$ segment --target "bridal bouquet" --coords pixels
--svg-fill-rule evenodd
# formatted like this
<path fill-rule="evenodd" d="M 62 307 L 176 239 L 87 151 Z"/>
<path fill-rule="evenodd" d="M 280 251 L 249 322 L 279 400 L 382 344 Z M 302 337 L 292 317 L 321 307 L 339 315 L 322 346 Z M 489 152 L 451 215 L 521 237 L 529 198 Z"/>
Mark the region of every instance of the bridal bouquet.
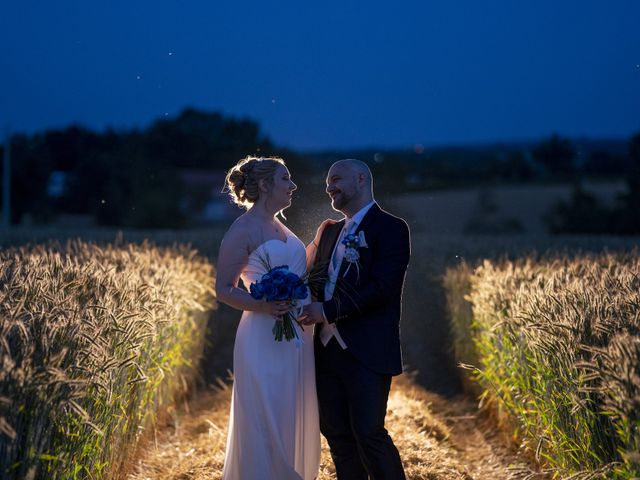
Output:
<path fill-rule="evenodd" d="M 261 277 L 260 281 L 255 282 L 250 285 L 250 293 L 253 298 L 269 301 L 289 301 L 296 307 L 299 300 L 306 299 L 309 293 L 307 285 L 302 278 L 289 270 L 288 265 L 282 265 L 271 269 Z M 283 337 L 288 341 L 299 338 L 296 330 L 293 324 L 294 321 L 300 325 L 296 317 L 292 312 L 288 312 L 276 321 L 272 330 L 275 341 L 282 341 Z"/>

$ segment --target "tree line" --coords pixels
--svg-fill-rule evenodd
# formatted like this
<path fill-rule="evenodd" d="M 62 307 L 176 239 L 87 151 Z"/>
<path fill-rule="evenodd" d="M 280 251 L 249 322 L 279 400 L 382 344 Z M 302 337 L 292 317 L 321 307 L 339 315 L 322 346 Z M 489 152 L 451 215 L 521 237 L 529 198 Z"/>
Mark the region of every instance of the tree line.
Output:
<path fill-rule="evenodd" d="M 636 235 L 640 234 L 640 132 L 630 139 L 623 177 L 626 184 L 626 191 L 617 197 L 613 206 L 607 206 L 594 195 L 584 189 L 581 181 L 583 177 L 577 177 L 574 181 L 574 186 L 571 200 L 557 202 L 547 216 L 546 221 L 550 232 L 556 234 L 564 233 L 569 234 L 597 234 Z"/>
<path fill-rule="evenodd" d="M 369 164 L 376 179 L 376 190 L 380 193 L 393 193 L 450 188 L 492 183 L 564 180 L 578 184 L 572 203 L 558 205 L 548 221 L 553 232 L 576 232 L 589 226 L 599 232 L 634 233 L 640 227 L 621 226 L 640 223 L 629 212 L 640 210 L 640 133 L 629 140 L 627 149 L 592 146 L 586 158 L 581 158 L 571 140 L 555 135 L 536 144 L 510 144 L 475 147 L 424 148 L 420 145 L 404 150 L 381 150 L 298 152 L 278 147 L 262 132 L 257 122 L 189 108 L 173 118 L 162 118 L 143 129 L 94 131 L 80 126 L 72 126 L 29 135 L 17 134 L 11 137 L 12 176 L 11 181 L 12 224 L 19 224 L 28 216 L 35 223 L 51 222 L 59 213 L 90 215 L 98 225 L 153 228 L 177 228 L 189 226 L 193 205 L 184 203 L 185 195 L 192 194 L 181 180 L 180 172 L 186 170 L 223 172 L 246 155 L 281 156 L 286 160 L 310 202 L 324 200 L 323 176 L 331 162 L 344 157 L 360 158 Z M 617 203 L 615 213 L 606 212 L 607 223 L 602 225 L 587 221 L 582 217 L 604 212 L 602 207 L 578 186 L 583 177 L 624 178 L 628 185 L 628 194 Z M 63 188 L 53 192 L 52 180 L 56 174 L 65 176 Z"/>

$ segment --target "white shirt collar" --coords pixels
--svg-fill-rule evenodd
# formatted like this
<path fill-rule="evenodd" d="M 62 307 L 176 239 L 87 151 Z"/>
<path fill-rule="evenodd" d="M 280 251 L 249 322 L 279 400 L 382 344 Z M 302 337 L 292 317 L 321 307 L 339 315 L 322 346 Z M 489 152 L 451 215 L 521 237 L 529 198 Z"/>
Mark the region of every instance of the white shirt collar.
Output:
<path fill-rule="evenodd" d="M 355 214 L 351 217 L 352 225 L 359 225 L 366 214 L 372 206 L 376 203 L 374 199 L 373 201 L 366 205 Z M 353 226 L 352 226 L 350 230 L 353 230 Z"/>

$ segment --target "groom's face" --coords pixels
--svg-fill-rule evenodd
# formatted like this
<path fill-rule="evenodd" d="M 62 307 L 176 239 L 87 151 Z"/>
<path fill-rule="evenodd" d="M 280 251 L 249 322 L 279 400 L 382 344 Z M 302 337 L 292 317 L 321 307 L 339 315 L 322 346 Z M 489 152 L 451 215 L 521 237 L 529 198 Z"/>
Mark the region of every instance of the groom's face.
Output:
<path fill-rule="evenodd" d="M 359 192 L 356 174 L 349 169 L 341 165 L 335 165 L 329 170 L 326 181 L 327 186 L 326 191 L 330 197 L 332 206 L 336 211 L 343 211 L 358 194 Z"/>

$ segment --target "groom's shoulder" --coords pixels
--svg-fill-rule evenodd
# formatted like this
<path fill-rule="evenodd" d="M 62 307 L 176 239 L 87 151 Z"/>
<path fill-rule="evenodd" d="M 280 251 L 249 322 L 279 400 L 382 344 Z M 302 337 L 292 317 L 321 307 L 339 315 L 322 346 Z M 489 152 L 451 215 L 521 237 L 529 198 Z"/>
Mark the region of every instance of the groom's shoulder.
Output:
<path fill-rule="evenodd" d="M 384 219 L 385 223 L 396 228 L 401 228 L 409 230 L 409 225 L 404 219 L 385 210 L 381 207 L 379 207 L 380 212 L 380 216 Z"/>

